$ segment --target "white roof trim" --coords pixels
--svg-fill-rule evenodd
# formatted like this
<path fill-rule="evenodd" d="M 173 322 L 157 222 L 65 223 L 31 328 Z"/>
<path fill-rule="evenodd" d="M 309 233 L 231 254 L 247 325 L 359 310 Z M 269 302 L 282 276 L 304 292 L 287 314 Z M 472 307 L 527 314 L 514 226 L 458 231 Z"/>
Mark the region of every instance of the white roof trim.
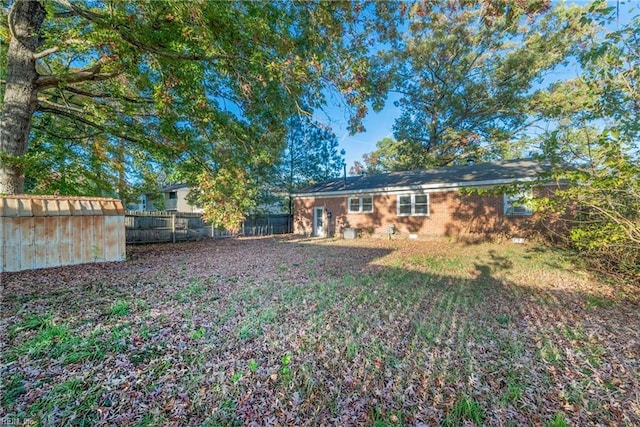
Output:
<path fill-rule="evenodd" d="M 448 183 L 435 183 L 411 186 L 393 187 L 387 187 L 367 189 L 333 191 L 329 192 L 307 193 L 301 193 L 293 194 L 291 198 L 303 198 L 308 197 L 323 198 L 339 196 L 364 194 L 368 195 L 373 194 L 398 193 L 419 191 L 432 192 L 470 187 L 495 186 L 495 185 L 510 184 L 516 182 L 532 182 L 538 178 L 532 177 L 525 178 L 503 179 L 464 182 Z"/>

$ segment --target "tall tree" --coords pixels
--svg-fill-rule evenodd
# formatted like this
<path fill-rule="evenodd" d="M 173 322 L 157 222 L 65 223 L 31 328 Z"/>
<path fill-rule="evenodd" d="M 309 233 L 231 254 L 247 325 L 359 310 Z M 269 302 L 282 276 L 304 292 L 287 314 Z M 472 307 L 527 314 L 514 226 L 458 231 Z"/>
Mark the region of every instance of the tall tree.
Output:
<path fill-rule="evenodd" d="M 404 171 L 416 168 L 416 165 L 424 164 L 420 157 L 424 155 L 421 144 L 414 141 L 397 141 L 392 138 L 386 137 L 376 143 L 376 148 L 373 152 L 363 154 L 363 160 L 366 174 L 373 174 L 397 171 Z"/>
<path fill-rule="evenodd" d="M 394 137 L 405 144 L 398 149 L 413 158 L 412 168 L 446 165 L 465 157 L 480 159 L 502 158 L 519 154 L 519 147 L 513 145 L 513 140 L 527 123 L 528 115 L 527 103 L 535 83 L 540 81 L 545 72 L 566 60 L 582 36 L 589 32 L 589 27 L 580 22 L 585 13 L 581 7 L 558 5 L 549 10 L 544 2 L 538 3 L 539 8 L 518 8 L 519 3 L 534 4 L 530 2 L 508 3 L 511 7 L 505 12 L 497 11 L 490 7 L 493 2 L 476 2 L 451 1 L 432 3 L 416 3 L 410 10 L 408 35 L 380 56 L 387 65 L 392 76 L 392 89 L 402 95 L 397 103 L 401 112 L 394 125 Z"/>
<path fill-rule="evenodd" d="M 3 99 L 2 113 L 0 117 L 0 151 L 4 156 L 0 160 L 0 193 L 19 193 L 23 191 L 23 183 L 22 168 L 19 162 L 19 157 L 25 154 L 31 127 L 31 118 L 38 107 L 36 87 L 39 75 L 36 70 L 37 50 L 41 43 L 41 30 L 46 14 L 45 7 L 39 2 L 21 1 L 14 4 L 8 16 L 8 28 L 11 35 L 6 56 L 6 80 Z"/>
<path fill-rule="evenodd" d="M 367 169 L 363 163 L 357 160 L 355 160 L 353 164 L 350 167 L 348 173 L 351 176 L 357 176 L 362 175 L 367 173 Z"/>
<path fill-rule="evenodd" d="M 290 119 L 288 132 L 286 139 L 286 146 L 282 159 L 281 167 L 287 177 L 287 185 L 292 189 L 315 182 L 326 180 L 341 175 L 344 159 L 344 151 L 338 150 L 339 144 L 336 136 L 330 128 L 305 116 L 301 116 Z"/>
<path fill-rule="evenodd" d="M 276 175 L 272 183 L 273 193 L 279 192 L 288 194 L 304 186 L 317 182 L 334 178 L 342 174 L 344 163 L 344 150 L 339 150 L 339 144 L 336 136 L 330 128 L 306 116 L 298 116 L 289 120 L 288 132 L 286 138 L 286 146 L 276 170 Z M 288 205 L 289 214 L 293 212 L 290 199 Z"/>
<path fill-rule="evenodd" d="M 7 66 L 0 69 L 4 81 L 0 133 L 0 193 L 23 192 L 25 174 L 33 178 L 30 185 L 37 189 L 56 188 L 63 192 L 74 186 L 69 182 L 47 186 L 34 171 L 47 167 L 55 168 L 50 177 L 65 176 L 68 181 L 77 174 L 77 182 L 93 182 L 84 188 L 95 188 L 98 193 L 114 192 L 138 170 L 153 171 L 159 161 L 173 165 L 185 163 L 182 173 L 193 172 L 192 163 L 204 166 L 203 151 L 212 149 L 205 170 L 210 178 L 221 170 L 231 168 L 235 177 L 274 162 L 283 148 L 286 118 L 300 113 L 300 104 L 315 108 L 324 105 L 327 87 L 345 93 L 354 129 L 364 115 L 370 89 L 357 80 L 367 69 L 366 53 L 375 34 L 392 29 L 397 15 L 392 4 L 332 2 L 229 2 L 152 0 L 128 1 L 15 0 L 4 10 L 7 17 L 1 33 L 0 56 Z M 201 174 L 191 173 L 190 182 L 206 179 Z M 45 150 L 58 153 L 55 157 L 44 154 Z"/>

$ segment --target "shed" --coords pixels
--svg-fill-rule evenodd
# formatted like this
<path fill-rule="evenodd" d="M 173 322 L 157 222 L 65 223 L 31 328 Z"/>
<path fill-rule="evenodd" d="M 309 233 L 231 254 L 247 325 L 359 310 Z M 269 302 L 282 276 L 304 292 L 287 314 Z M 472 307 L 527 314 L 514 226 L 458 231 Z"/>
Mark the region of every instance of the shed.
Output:
<path fill-rule="evenodd" d="M 94 262 L 121 261 L 126 257 L 124 218 L 124 210 L 122 202 L 116 199 L 104 198 L 17 195 L 0 197 L 0 254 L 2 258 L 0 265 L 0 273 Z"/>

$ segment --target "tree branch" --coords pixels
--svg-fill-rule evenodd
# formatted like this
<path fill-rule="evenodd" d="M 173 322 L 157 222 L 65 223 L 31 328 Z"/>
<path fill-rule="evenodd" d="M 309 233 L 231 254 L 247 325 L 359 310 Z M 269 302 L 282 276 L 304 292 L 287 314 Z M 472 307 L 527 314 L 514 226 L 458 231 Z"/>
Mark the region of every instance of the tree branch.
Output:
<path fill-rule="evenodd" d="M 47 49 L 44 50 L 40 52 L 33 54 L 33 58 L 36 59 L 40 59 L 56 52 L 60 50 L 58 46 L 54 46 L 54 47 Z"/>
<path fill-rule="evenodd" d="M 86 125 L 94 128 L 101 131 L 105 131 L 105 127 L 96 123 L 74 114 L 70 111 L 54 107 L 50 107 L 38 106 L 37 111 L 45 113 L 50 113 L 58 116 L 65 117 L 74 121 L 80 122 Z"/>
<path fill-rule="evenodd" d="M 77 16 L 77 13 L 76 13 L 72 11 L 65 11 L 63 12 L 54 12 L 53 15 L 56 18 L 68 18 Z"/>
<path fill-rule="evenodd" d="M 33 57 L 36 59 L 40 59 L 49 55 L 57 52 L 60 50 L 60 46 L 55 46 L 37 53 L 34 53 Z M 86 41 L 78 39 L 72 39 L 74 38 L 63 41 L 61 44 L 65 45 L 78 44 L 88 44 Z"/>
<path fill-rule="evenodd" d="M 128 29 L 125 25 L 119 26 L 111 24 L 105 22 L 102 16 L 88 10 L 79 7 L 66 0 L 55 0 L 60 4 L 88 20 L 102 26 L 116 31 L 122 38 L 125 42 L 138 49 L 150 53 L 172 59 L 200 61 L 208 61 L 222 58 L 232 60 L 237 60 L 241 58 L 233 56 L 225 55 L 207 56 L 209 55 L 188 55 L 174 52 L 170 52 L 151 46 L 144 44 L 132 37 L 122 30 L 122 27 Z"/>
<path fill-rule="evenodd" d="M 87 139 L 96 137 L 103 133 L 102 131 L 97 132 L 89 134 L 78 136 L 61 135 L 54 132 L 48 126 L 44 126 L 32 125 L 32 128 L 41 131 L 46 134 L 53 137 L 63 140 L 77 140 L 79 141 Z"/>
<path fill-rule="evenodd" d="M 142 43 L 134 38 L 129 36 L 119 28 L 114 28 L 122 38 L 125 41 L 134 47 L 146 52 L 172 59 L 182 60 L 203 61 L 208 61 L 221 58 L 222 54 L 216 57 L 203 55 L 188 55 L 165 51 L 152 46 L 146 45 Z M 236 57 L 223 56 L 227 59 L 240 59 Z"/>
<path fill-rule="evenodd" d="M 153 102 L 151 99 L 145 98 L 135 98 L 123 96 L 114 96 L 108 93 L 95 93 L 79 89 L 75 87 L 67 86 L 62 88 L 64 90 L 73 93 L 77 95 L 84 96 L 91 98 L 118 99 L 122 99 L 134 103 L 145 103 L 149 104 Z"/>
<path fill-rule="evenodd" d="M 81 16 L 93 22 L 99 21 L 101 20 L 101 16 L 95 13 L 85 9 L 76 6 L 67 0 L 55 0 L 58 4 L 68 9 L 68 13 L 72 13 L 76 16 Z"/>
<path fill-rule="evenodd" d="M 53 114 L 58 116 L 67 118 L 75 122 L 79 122 L 91 127 L 100 131 L 131 142 L 137 143 L 141 143 L 142 141 L 136 138 L 123 134 L 114 132 L 108 129 L 104 126 L 96 123 L 84 118 L 74 114 L 70 111 L 66 111 L 58 108 L 52 107 L 47 107 L 39 106 L 37 110 L 40 112 Z"/>
<path fill-rule="evenodd" d="M 38 77 L 36 84 L 38 91 L 44 89 L 57 86 L 61 83 L 71 84 L 86 81 L 97 81 L 108 80 L 120 74 L 119 72 L 100 74 L 100 71 L 106 59 L 103 55 L 95 64 L 88 68 L 83 69 L 64 76 L 59 77 L 50 75 L 42 76 Z"/>
<path fill-rule="evenodd" d="M 7 19 L 9 31 L 11 38 L 14 39 L 18 40 L 15 33 L 15 27 L 13 22 L 13 18 L 15 11 L 15 6 L 16 8 L 15 2 L 14 4 L 11 8 L 8 14 Z"/>
<path fill-rule="evenodd" d="M 80 114 L 86 114 L 86 112 L 79 108 L 74 107 L 69 105 L 64 105 L 56 103 L 46 99 L 38 99 L 38 101 L 41 105 L 44 104 L 57 109 L 63 109 L 67 111 L 74 112 Z"/>

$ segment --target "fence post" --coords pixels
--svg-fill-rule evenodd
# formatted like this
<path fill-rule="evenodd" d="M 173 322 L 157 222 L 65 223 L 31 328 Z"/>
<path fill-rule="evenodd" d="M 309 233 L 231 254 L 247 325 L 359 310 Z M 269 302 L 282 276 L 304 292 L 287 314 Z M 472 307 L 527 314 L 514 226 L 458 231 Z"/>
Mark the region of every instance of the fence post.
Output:
<path fill-rule="evenodd" d="M 176 229 L 176 215 L 177 214 L 173 213 L 171 215 L 171 226 L 172 238 L 172 242 L 175 243 L 176 241 L 176 233 L 175 235 Z"/>

